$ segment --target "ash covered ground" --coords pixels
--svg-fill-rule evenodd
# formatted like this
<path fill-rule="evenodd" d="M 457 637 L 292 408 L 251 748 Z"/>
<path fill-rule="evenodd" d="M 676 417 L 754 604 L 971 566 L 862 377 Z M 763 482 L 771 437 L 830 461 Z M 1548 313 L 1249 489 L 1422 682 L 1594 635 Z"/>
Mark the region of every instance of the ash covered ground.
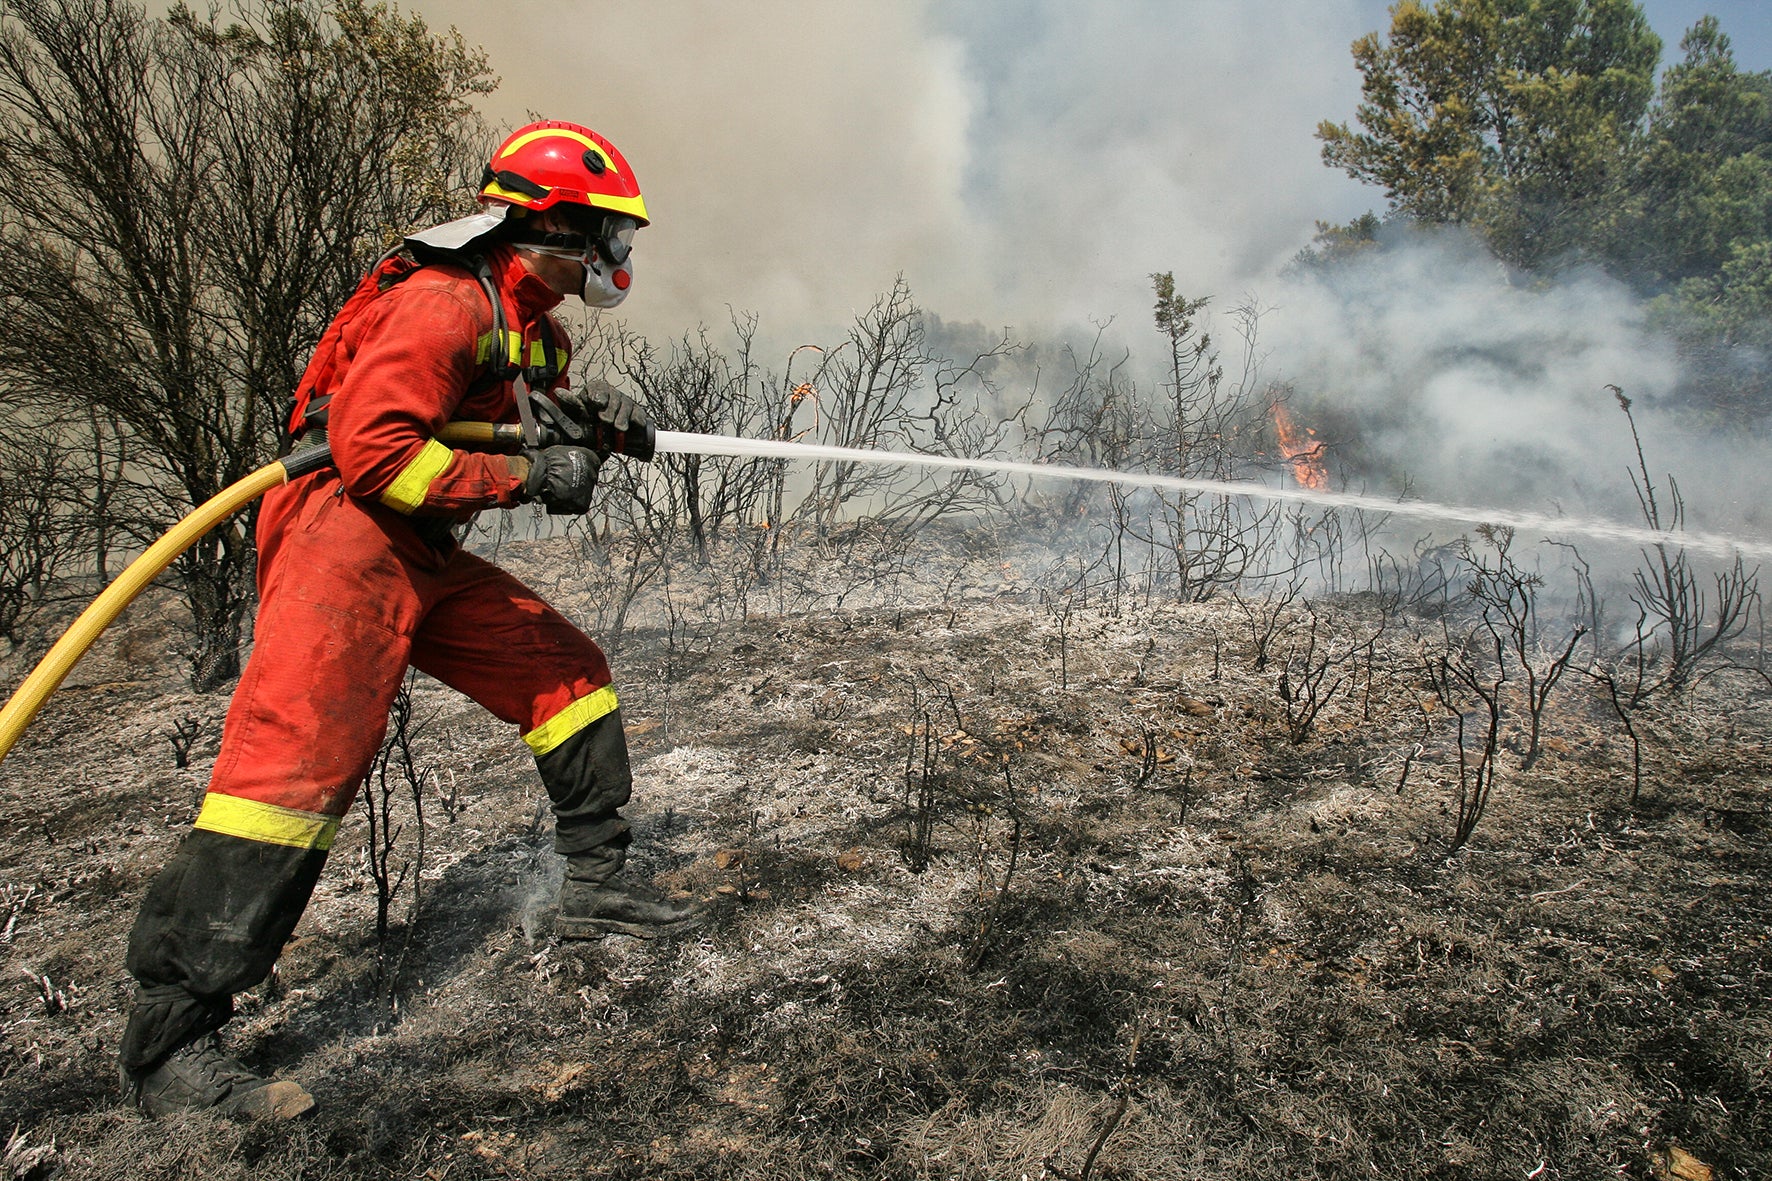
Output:
<path fill-rule="evenodd" d="M 1772 1174 L 1771 705 L 1763 676 L 1723 672 L 1638 715 L 1643 787 L 1633 805 L 1633 748 L 1600 690 L 1572 674 L 1550 700 L 1542 759 L 1523 769 L 1514 699 L 1490 802 L 1466 847 L 1451 852 L 1463 756 L 1422 668 L 1441 624 L 1389 616 L 1368 596 L 1282 606 L 1044 592 L 1035 561 L 976 540 L 917 579 L 812 559 L 742 611 L 681 579 L 668 613 L 635 611 L 612 650 L 636 763 L 636 864 L 664 884 L 708 899 L 716 917 L 699 935 L 670 943 L 556 941 L 548 912 L 560 872 L 532 764 L 516 735 L 440 685 L 417 680 L 408 730 L 424 819 L 395 760 L 375 843 L 361 803 L 347 822 L 314 902 L 271 981 L 241 1001 L 230 1042 L 248 1064 L 298 1079 L 320 1103 L 312 1120 L 268 1127 L 206 1114 L 150 1122 L 119 1102 L 113 1057 L 128 993 L 123 946 L 142 889 L 194 818 L 227 700 L 185 690 L 174 604 L 143 601 L 84 663 L 0 768 L 6 844 L 0 855 L 0 1135 L 11 1134 L 0 1178 L 419 1178 L 1355 1178 L 1761 1177 Z M 502 556 L 587 625 L 604 612 L 541 541 Z M 1300 679 L 1306 640 L 1338 655 L 1314 689 Z M 379 939 L 376 842 L 398 883 Z M 52 619 L 4 668 L 9 688 L 57 629 Z M 184 770 L 170 738 L 194 734 Z M 1300 735 L 1303 692 L 1321 698 Z"/>

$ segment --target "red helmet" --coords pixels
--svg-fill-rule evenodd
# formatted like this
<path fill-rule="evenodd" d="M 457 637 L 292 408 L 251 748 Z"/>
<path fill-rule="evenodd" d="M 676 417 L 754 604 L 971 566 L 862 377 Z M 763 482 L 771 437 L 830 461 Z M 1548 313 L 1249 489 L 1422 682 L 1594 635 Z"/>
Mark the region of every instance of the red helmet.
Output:
<path fill-rule="evenodd" d="M 495 201 L 539 211 L 564 202 L 630 217 L 641 227 L 649 223 L 639 185 L 623 156 L 603 137 L 581 125 L 547 120 L 516 129 L 499 147 L 484 171 L 480 200 Z"/>

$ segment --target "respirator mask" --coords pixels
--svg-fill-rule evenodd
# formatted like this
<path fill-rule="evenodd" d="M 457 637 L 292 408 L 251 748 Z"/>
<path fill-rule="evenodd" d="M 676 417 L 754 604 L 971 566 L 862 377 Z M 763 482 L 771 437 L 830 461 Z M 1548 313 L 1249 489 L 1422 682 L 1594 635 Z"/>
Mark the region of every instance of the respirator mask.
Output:
<path fill-rule="evenodd" d="M 587 233 L 549 233 L 518 241 L 525 248 L 544 255 L 578 262 L 584 267 L 584 283 L 580 298 L 588 307 L 613 308 L 624 300 L 632 282 L 632 241 L 639 224 L 634 218 L 611 214 L 598 214 L 596 224 Z"/>

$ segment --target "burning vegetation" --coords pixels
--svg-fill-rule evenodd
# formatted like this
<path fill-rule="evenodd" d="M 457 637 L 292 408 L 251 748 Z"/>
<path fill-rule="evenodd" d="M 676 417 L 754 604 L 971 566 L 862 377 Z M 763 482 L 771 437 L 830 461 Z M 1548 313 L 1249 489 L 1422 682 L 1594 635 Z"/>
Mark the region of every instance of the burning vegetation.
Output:
<path fill-rule="evenodd" d="M 1272 417 L 1279 451 L 1289 466 L 1293 477 L 1299 487 L 1319 491 L 1328 491 L 1328 476 L 1324 460 L 1326 445 L 1317 439 L 1315 430 L 1307 428 L 1301 431 L 1295 426 L 1288 409 L 1277 401 L 1272 407 Z"/>
<path fill-rule="evenodd" d="M 129 991 L 121 951 L 145 883 L 192 820 L 218 739 L 229 682 L 252 601 L 247 535 L 222 529 L 98 648 L 6 761 L 0 881 L 0 1171 L 10 1178 L 991 1178 L 1748 1177 L 1770 1175 L 1772 698 L 1757 568 L 1740 556 L 1707 565 L 1678 543 L 1686 506 L 1638 443 L 1629 486 L 1658 543 L 1618 556 L 1475 524 L 1456 536 L 1413 536 L 1384 514 L 953 471 L 671 454 L 649 467 L 610 463 L 593 513 L 562 529 L 518 513 L 492 517 L 471 544 L 513 566 L 611 649 L 637 760 L 640 870 L 710 902 L 718 921 L 682 943 L 558 941 L 547 908 L 559 878 L 527 749 L 475 707 L 415 676 L 303 926 L 229 1030 L 246 1062 L 299 1079 L 322 1104 L 311 1123 L 260 1127 L 202 1114 L 147 1125 L 118 1099 L 114 1055 Z M 405 148 L 347 138 L 278 139 L 288 111 L 330 104 L 411 117 L 339 122 L 340 132 L 417 126 L 427 154 L 473 155 L 472 100 L 492 83 L 483 57 L 379 7 L 348 31 L 306 2 L 257 34 L 179 11 L 163 22 L 122 4 L 24 3 L 9 14 L 6 256 L 37 330 L 0 339 L 14 391 L 0 423 L 0 678 L 14 685 L 149 514 L 206 498 L 280 443 L 258 399 L 297 384 L 288 344 L 340 302 L 331 254 L 289 249 L 291 299 L 265 317 L 262 282 L 239 278 L 240 239 L 190 218 L 197 190 L 239 210 Z M 1651 108 L 1657 54 L 1633 5 L 1571 39 L 1625 88 L 1580 85 L 1573 61 L 1522 84 L 1518 39 L 1539 31 L 1487 4 L 1398 5 L 1390 39 L 1363 38 L 1355 61 L 1377 86 L 1373 137 L 1325 124 L 1329 161 L 1360 177 L 1409 176 L 1389 217 L 1329 228 L 1300 266 L 1325 271 L 1439 220 L 1470 227 L 1527 274 L 1583 256 L 1673 299 L 1689 354 L 1724 359 L 1703 392 L 1720 412 L 1764 406 L 1768 375 L 1735 362 L 1766 339 L 1765 226 L 1739 216 L 1741 185 L 1765 186 L 1766 120 L 1708 137 L 1718 96 L 1761 111 L 1765 78 L 1737 70 L 1716 22 L 1701 22 Z M 1100 339 L 1043 357 L 1038 400 L 1010 377 L 1022 347 L 1007 336 L 941 345 L 899 281 L 834 345 L 797 348 L 777 376 L 754 357 L 755 320 L 659 347 L 607 322 L 575 357 L 636 395 L 666 429 L 1227 481 L 1280 476 L 1308 492 L 1327 488 L 1324 442 L 1294 424 L 1260 373 L 1252 308 L 1228 313 L 1243 354 L 1225 361 L 1205 330 L 1208 301 L 1153 276 L 1161 364 L 1143 385 Z M 423 224 L 440 197 L 428 170 L 397 169 L 328 203 L 319 236 L 354 241 L 364 226 Z M 1454 64 L 1491 103 L 1411 105 L 1453 47 L 1496 49 Z M 1538 136 L 1496 152 L 1491 118 L 1554 84 L 1572 121 L 1504 119 Z M 97 173 L 152 177 L 92 209 L 109 250 L 65 206 Z M 1495 176 L 1393 165 L 1423 142 L 1454 142 Z M 69 257 L 126 299 L 69 301 Z M 46 357 L 127 381 L 42 383 Z M 30 105 L 88 95 L 135 121 Z M 1595 139 L 1563 169 L 1576 125 L 1651 131 Z M 129 130 L 179 127 L 180 154 Z M 1617 200 L 1617 177 L 1646 178 L 1648 199 Z M 387 71 L 385 49 L 438 70 Z M 271 226 L 315 213 L 268 205 Z"/>

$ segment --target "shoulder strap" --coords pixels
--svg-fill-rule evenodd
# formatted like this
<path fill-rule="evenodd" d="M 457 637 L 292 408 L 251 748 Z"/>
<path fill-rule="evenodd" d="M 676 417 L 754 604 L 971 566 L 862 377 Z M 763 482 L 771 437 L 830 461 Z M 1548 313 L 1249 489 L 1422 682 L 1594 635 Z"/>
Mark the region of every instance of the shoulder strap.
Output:
<path fill-rule="evenodd" d="M 415 272 L 421 265 L 403 257 L 401 246 L 397 246 L 380 257 L 359 282 L 322 334 L 292 395 L 286 422 L 290 439 L 297 439 L 308 427 L 324 428 L 330 395 L 318 392 L 332 387 L 337 368 L 337 353 L 345 327 L 359 316 L 374 299 Z"/>
<path fill-rule="evenodd" d="M 362 279 L 323 334 L 293 395 L 288 420 L 291 440 L 310 428 L 324 428 L 330 396 L 317 391 L 333 388 L 337 367 L 337 352 L 345 327 L 361 315 L 371 301 L 428 265 L 449 262 L 466 267 L 474 274 L 490 304 L 492 323 L 487 371 L 469 386 L 472 395 L 502 384 L 523 381 L 525 388 L 517 391 L 516 401 L 526 446 L 539 446 L 540 433 L 529 403 L 529 390 L 550 390 L 559 374 L 559 352 L 550 322 L 545 315 L 538 324 L 543 363 L 525 367 L 521 339 L 513 350 L 508 319 L 488 259 L 482 254 L 466 254 L 408 240 L 384 254 Z M 404 256 L 409 248 L 413 258 Z"/>
<path fill-rule="evenodd" d="M 490 263 L 483 254 L 473 258 L 473 271 L 489 300 L 492 314 L 492 356 L 488 373 L 475 383 L 474 390 L 487 388 L 491 385 L 524 379 L 527 387 L 527 374 L 521 363 L 521 340 L 518 344 L 518 356 L 513 356 L 508 346 L 509 336 L 508 322 L 502 301 L 493 278 Z M 517 390 L 515 398 L 525 447 L 539 447 L 540 434 L 525 388 Z"/>

